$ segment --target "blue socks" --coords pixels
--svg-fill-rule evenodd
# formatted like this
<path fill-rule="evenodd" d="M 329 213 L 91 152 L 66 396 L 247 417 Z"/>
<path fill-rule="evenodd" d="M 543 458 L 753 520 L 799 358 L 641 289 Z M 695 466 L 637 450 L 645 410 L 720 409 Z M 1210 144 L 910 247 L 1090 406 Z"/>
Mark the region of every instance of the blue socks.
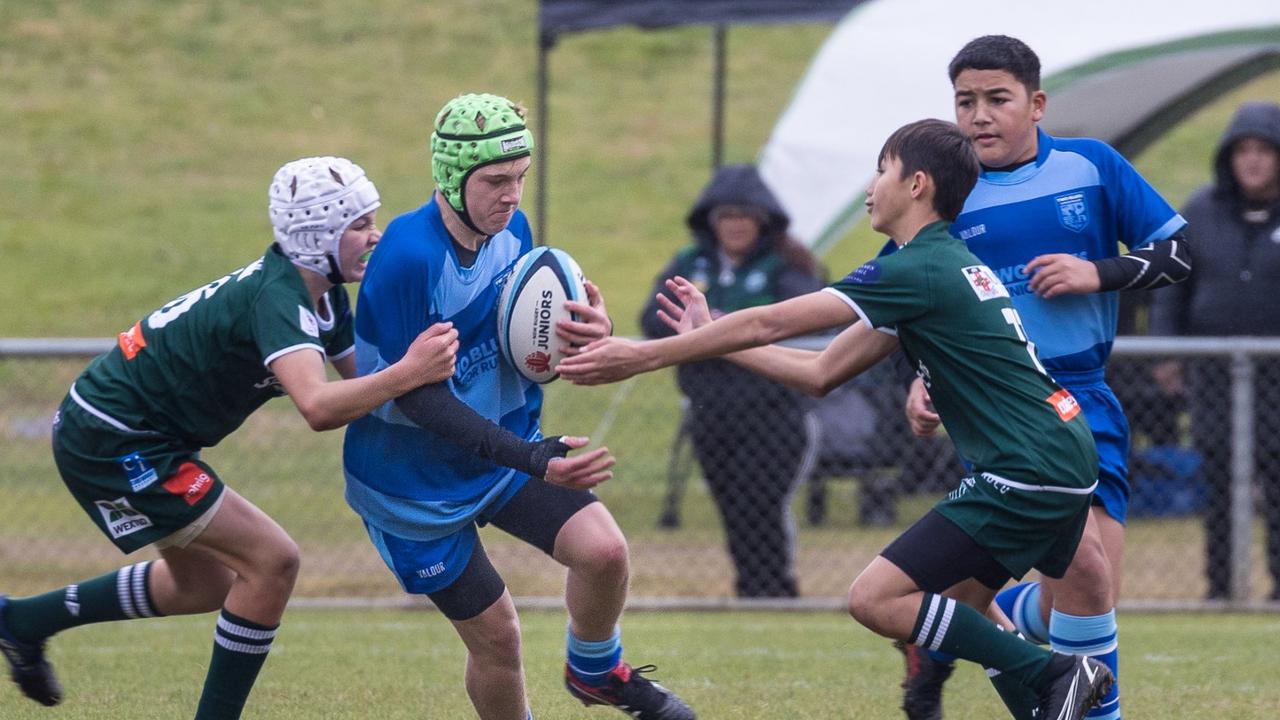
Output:
<path fill-rule="evenodd" d="M 595 686 L 603 685 L 609 673 L 620 664 L 622 651 L 619 628 L 615 627 L 611 638 L 601 641 L 585 641 L 578 638 L 571 631 L 567 631 L 567 660 L 571 673 L 585 684 Z"/>
<path fill-rule="evenodd" d="M 1041 591 L 1039 582 L 1025 582 L 997 593 L 996 602 L 1005 614 L 1012 621 L 1019 632 L 1028 640 L 1037 644 L 1049 644 L 1051 634 L 1042 619 L 1040 611 Z"/>
<path fill-rule="evenodd" d="M 1052 648 L 1060 652 L 1088 655 L 1105 664 L 1116 677 L 1117 681 L 1098 707 L 1092 709 L 1086 717 L 1092 720 L 1120 720 L 1117 625 L 1114 610 L 1102 615 L 1082 617 L 1071 615 L 1052 610 L 1050 622 L 1050 636 Z"/>

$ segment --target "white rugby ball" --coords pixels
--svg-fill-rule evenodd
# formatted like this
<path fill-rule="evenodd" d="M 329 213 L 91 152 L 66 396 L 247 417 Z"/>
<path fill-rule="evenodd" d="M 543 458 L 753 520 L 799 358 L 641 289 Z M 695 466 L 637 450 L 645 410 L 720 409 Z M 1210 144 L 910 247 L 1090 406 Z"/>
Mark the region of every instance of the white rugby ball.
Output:
<path fill-rule="evenodd" d="M 555 334 L 557 320 L 567 317 L 577 320 L 577 316 L 564 309 L 564 301 L 571 300 L 586 303 L 585 279 L 579 266 L 568 253 L 555 248 L 539 247 L 517 259 L 501 291 L 497 311 L 497 335 L 502 354 L 522 376 L 535 383 L 548 383 L 559 377 L 555 367 L 565 356 L 559 349 L 564 342 Z"/>

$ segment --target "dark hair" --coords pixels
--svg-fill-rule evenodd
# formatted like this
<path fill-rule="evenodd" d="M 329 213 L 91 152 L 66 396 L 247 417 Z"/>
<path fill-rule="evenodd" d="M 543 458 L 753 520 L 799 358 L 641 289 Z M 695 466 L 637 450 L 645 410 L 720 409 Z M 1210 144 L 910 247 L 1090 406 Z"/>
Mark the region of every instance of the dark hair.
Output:
<path fill-rule="evenodd" d="M 901 164 L 901 178 L 905 178 L 919 170 L 933 178 L 935 189 L 932 206 L 941 218 L 952 223 L 960 213 L 966 199 L 977 182 L 979 171 L 979 162 L 970 140 L 954 123 L 935 119 L 927 119 L 911 123 L 896 130 L 886 141 L 879 154 L 878 163 L 882 169 L 885 158 L 896 158 Z"/>
<path fill-rule="evenodd" d="M 1002 70 L 1008 72 L 1030 92 L 1040 90 L 1040 60 L 1034 51 L 1022 41 L 1006 35 L 988 35 L 971 40 L 955 55 L 948 68 L 950 80 L 954 86 L 957 76 L 966 69 L 987 70 Z"/>

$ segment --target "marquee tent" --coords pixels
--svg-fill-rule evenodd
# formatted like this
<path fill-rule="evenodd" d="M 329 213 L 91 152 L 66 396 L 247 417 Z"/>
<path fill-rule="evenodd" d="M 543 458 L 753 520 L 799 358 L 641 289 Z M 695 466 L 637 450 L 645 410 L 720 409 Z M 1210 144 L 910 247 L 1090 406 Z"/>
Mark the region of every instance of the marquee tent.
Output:
<path fill-rule="evenodd" d="M 762 173 L 793 217 L 792 229 L 802 240 L 820 250 L 841 237 L 862 216 L 865 187 L 884 139 L 901 124 L 925 117 L 952 118 L 951 87 L 945 70 L 951 57 L 967 41 L 982 34 L 1005 33 L 1025 40 L 1041 57 L 1043 86 L 1050 96 L 1043 126 L 1052 134 L 1098 136 L 1131 157 L 1193 111 L 1253 77 L 1280 66 L 1280 3 L 1273 0 L 1218 0 L 1208 3 L 1169 3 L 1158 0 L 1081 0 L 1068 4 L 1031 3 L 1024 0 L 992 0 L 979 6 L 942 0 L 868 0 L 849 13 L 822 46 L 759 157 Z"/>
<path fill-rule="evenodd" d="M 538 89 L 536 130 L 538 159 L 535 170 L 538 189 L 537 238 L 545 238 L 547 160 L 549 115 L 548 98 L 549 73 L 547 60 L 558 39 L 563 35 L 626 25 L 637 26 L 646 29 L 658 29 L 689 25 L 706 25 L 714 27 L 714 70 L 712 105 L 712 164 L 718 166 L 722 148 L 726 26 L 733 24 L 746 23 L 833 22 L 846 15 L 850 8 L 867 0 L 541 0 L 539 8 Z"/>

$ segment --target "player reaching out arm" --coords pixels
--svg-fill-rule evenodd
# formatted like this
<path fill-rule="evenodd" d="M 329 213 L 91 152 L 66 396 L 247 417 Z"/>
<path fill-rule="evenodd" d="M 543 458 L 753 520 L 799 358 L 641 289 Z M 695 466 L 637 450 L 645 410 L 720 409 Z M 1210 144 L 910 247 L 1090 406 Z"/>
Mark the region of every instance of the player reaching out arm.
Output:
<path fill-rule="evenodd" d="M 975 661 L 1028 689 L 1036 698 L 1038 717 L 1080 720 L 1111 686 L 1111 673 L 1093 658 L 1052 653 L 994 625 L 985 615 L 999 587 L 1034 568 L 1054 577 L 1064 573 L 1089 515 L 1089 497 L 1096 485 L 1098 453 L 1073 397 L 1045 374 L 1022 332 L 1004 285 L 947 231 L 977 179 L 978 162 L 968 138 L 953 124 L 927 119 L 902 127 L 885 142 L 866 200 L 873 228 L 895 239 L 899 251 L 865 264 L 826 290 L 775 304 L 738 311 L 670 338 L 638 343 L 609 338 L 594 342 L 581 354 L 560 362 L 561 376 L 583 383 L 608 382 L 676 363 L 739 351 L 858 319 L 834 351 L 802 356 L 786 350 L 768 349 L 770 359 L 779 361 L 776 376 L 819 391 L 888 352 L 894 344 L 872 335 L 893 333 L 925 382 L 961 453 L 973 463 L 973 471 L 950 496 L 888 546 L 854 581 L 847 600 L 852 617 L 879 634 Z M 670 305 L 663 311 L 676 325 L 701 322 L 699 312 L 684 318 Z M 817 380 L 800 379 L 805 371 L 817 371 Z M 834 357 L 842 349 L 851 350 L 850 359 Z"/>
<path fill-rule="evenodd" d="M 360 167 L 343 158 L 317 157 L 289 162 L 276 173 L 268 192 L 275 242 L 260 259 L 165 305 L 119 335 L 117 347 L 95 359 L 76 380 L 54 419 L 53 454 L 67 488 L 103 533 L 126 554 L 152 544 L 161 556 L 37 596 L 17 599 L 0 596 L 0 647 L 23 694 L 47 706 L 60 703 L 63 691 L 43 653 L 46 641 L 57 632 L 89 623 L 220 611 L 212 656 L 195 716 L 199 720 L 238 718 L 274 638 L 299 568 L 298 547 L 278 524 L 228 486 L 199 456 L 200 449 L 216 445 L 268 399 L 287 393 L 310 426 L 318 431 L 343 425 L 423 383 L 443 381 L 453 374 L 459 333 L 448 323 L 433 324 L 411 338 L 402 357 L 375 374 L 354 378 L 352 320 L 344 282 L 358 282 L 381 235 L 376 222 L 379 195 Z M 345 379 L 329 382 L 324 371 L 326 356 Z"/>

